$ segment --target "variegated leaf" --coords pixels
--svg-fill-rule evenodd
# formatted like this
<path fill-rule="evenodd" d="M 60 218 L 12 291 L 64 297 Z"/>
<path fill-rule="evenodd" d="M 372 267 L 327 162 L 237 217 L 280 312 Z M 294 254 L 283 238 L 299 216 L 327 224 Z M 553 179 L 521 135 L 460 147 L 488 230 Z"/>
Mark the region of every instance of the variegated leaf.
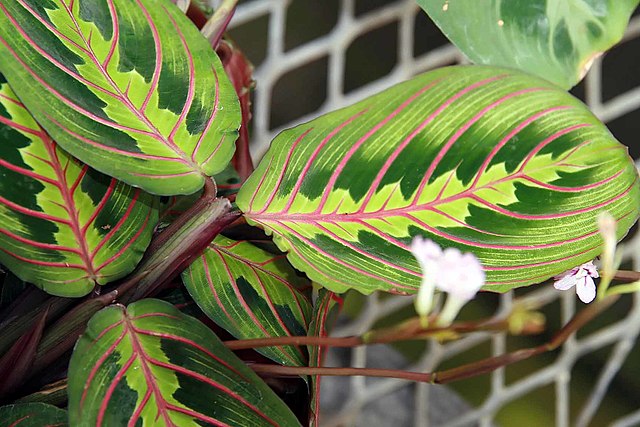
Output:
<path fill-rule="evenodd" d="M 581 102 L 548 82 L 516 71 L 482 66 L 458 66 L 429 72 L 356 104 L 279 134 L 257 169 L 238 194 L 237 202 L 249 222 L 264 228 L 297 268 L 305 272 L 313 280 L 339 293 L 351 287 L 365 293 L 380 290 L 412 294 L 420 284 L 421 270 L 408 248 L 414 236 L 422 235 L 444 246 L 452 246 L 477 254 L 487 271 L 486 289 L 500 291 L 539 282 L 597 256 L 602 248 L 596 225 L 596 215 L 607 209 L 618 219 L 620 238 L 638 218 L 639 198 L 638 174 L 626 150 Z"/>
<path fill-rule="evenodd" d="M 208 43 L 178 8 L 168 0 L 107 0 L 98 2 L 87 0 L 0 0 L 0 68 L 34 117 L 65 150 L 96 169 L 155 194 L 167 195 L 192 193 L 203 187 L 205 176 L 222 171 L 231 159 L 241 118 L 237 98 L 217 56 Z"/>
<path fill-rule="evenodd" d="M 583 78 L 595 58 L 610 48 L 622 38 L 632 13 L 640 0 L 420 0 L 416 1 L 424 9 L 451 41 L 473 61 L 480 64 L 511 67 L 543 77 L 567 89 L 573 86 Z"/>
<path fill-rule="evenodd" d="M 246 241 L 235 241 L 219 235 L 208 248 L 181 276 L 189 292 L 201 309 L 215 322 L 240 339 L 286 336 L 302 336 L 306 334 L 311 315 L 311 305 L 299 289 L 310 285 L 307 280 L 299 276 L 282 255 L 274 255 Z M 265 347 L 256 350 L 283 365 L 307 366 L 307 354 L 299 348 L 291 346 Z"/>
<path fill-rule="evenodd" d="M 27 403 L 23 404 L 15 404 L 0 407 L 0 426 L 5 427 L 64 427 L 68 425 L 67 420 L 67 413 L 63 410 L 51 405 L 43 403 Z"/>
<path fill-rule="evenodd" d="M 169 303 L 159 300 L 145 299 L 125 307 L 117 305 L 103 309 L 92 318 L 75 348 L 69 367 L 69 419 L 71 425 L 112 426 L 130 425 L 153 426 L 181 426 L 204 425 L 229 426 L 299 426 L 294 415 L 266 384 L 225 346 L 206 326 L 195 319 L 183 314 Z"/>
<path fill-rule="evenodd" d="M 157 198 L 100 173 L 79 162 L 57 146 L 38 125 L 0 75 L 0 262 L 25 281 L 33 283 L 49 293 L 62 296 L 82 296 L 90 292 L 96 284 L 102 285 L 122 277 L 134 269 L 149 243 L 157 217 Z"/>

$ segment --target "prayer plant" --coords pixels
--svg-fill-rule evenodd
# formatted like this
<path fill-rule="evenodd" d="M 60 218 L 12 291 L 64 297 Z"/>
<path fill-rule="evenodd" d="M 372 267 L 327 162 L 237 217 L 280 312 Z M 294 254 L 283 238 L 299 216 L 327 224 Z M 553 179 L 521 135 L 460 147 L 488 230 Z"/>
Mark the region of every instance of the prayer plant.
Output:
<path fill-rule="evenodd" d="M 599 298 L 556 334 L 551 343 L 437 373 L 322 368 L 322 355 L 327 346 L 350 346 L 436 336 L 446 340 L 478 329 L 525 333 L 540 329 L 534 314 L 456 324 L 457 310 L 478 290 L 501 292 L 543 282 L 566 271 L 575 272 L 558 287 L 566 289 L 577 283 L 579 267 L 600 255 L 604 243 L 596 219 L 605 210 L 614 218 L 613 247 L 637 220 L 640 204 L 638 173 L 628 153 L 586 106 L 566 91 L 581 79 L 593 58 L 619 41 L 638 0 L 465 0 L 417 0 L 439 27 L 476 65 L 447 67 L 426 72 L 372 97 L 280 133 L 254 171 L 251 161 L 248 129 L 253 70 L 239 48 L 224 36 L 237 1 L 224 0 L 215 11 L 198 2 L 159 0 L 0 0 L 0 260 L 3 269 L 0 308 L 0 425 L 145 426 L 229 425 L 318 425 L 319 375 L 379 375 L 442 383 L 479 374 L 557 347 L 574 331 L 613 301 L 609 294 L 636 291 L 634 283 L 616 292 L 598 292 Z M 422 285 L 418 318 L 359 337 L 326 337 L 332 320 L 346 290 L 414 295 Z M 440 313 L 432 305 L 435 288 L 447 292 L 452 303 Z M 618 273 L 610 263 L 610 278 L 638 281 L 637 272 Z M 300 399 L 285 399 L 292 386 Z M 429 245 L 431 255 L 419 251 Z"/>

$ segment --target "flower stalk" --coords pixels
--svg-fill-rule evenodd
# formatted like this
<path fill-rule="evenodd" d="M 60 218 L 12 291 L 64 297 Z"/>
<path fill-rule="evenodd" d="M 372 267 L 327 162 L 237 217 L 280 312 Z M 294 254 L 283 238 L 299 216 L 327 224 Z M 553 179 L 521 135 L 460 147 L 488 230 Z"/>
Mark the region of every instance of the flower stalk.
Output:
<path fill-rule="evenodd" d="M 359 368 L 309 367 L 301 367 L 259 364 L 247 364 L 257 373 L 264 376 L 289 376 L 310 375 L 333 376 L 363 376 L 397 378 L 412 381 L 436 384 L 444 384 L 469 378 L 491 372 L 497 369 L 532 357 L 543 353 L 555 350 L 563 344 L 569 337 L 618 300 L 618 296 L 609 296 L 602 300 L 588 306 L 573 317 L 571 321 L 558 331 L 549 342 L 532 348 L 523 349 L 471 363 L 447 370 L 427 373 L 388 369 Z"/>

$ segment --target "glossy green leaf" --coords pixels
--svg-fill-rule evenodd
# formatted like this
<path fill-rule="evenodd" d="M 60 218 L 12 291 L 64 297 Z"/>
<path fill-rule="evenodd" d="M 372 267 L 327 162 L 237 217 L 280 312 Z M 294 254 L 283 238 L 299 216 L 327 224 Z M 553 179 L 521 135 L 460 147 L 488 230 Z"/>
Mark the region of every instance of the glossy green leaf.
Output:
<path fill-rule="evenodd" d="M 0 426 L 7 427 L 64 427 L 68 425 L 67 420 L 67 413 L 63 410 L 51 405 L 43 403 L 26 403 L 24 404 L 17 404 L 4 406 L 0 407 Z"/>
<path fill-rule="evenodd" d="M 323 337 L 328 336 L 328 331 L 333 325 L 342 303 L 340 297 L 335 294 L 324 289 L 320 289 L 316 302 L 313 309 L 313 317 L 309 327 L 308 336 Z M 321 376 L 311 376 L 310 395 L 310 427 L 319 427 L 320 403 L 320 384 Z M 322 367 L 324 358 L 327 348 L 318 346 L 308 346 L 310 367 Z"/>
<path fill-rule="evenodd" d="M 579 82 L 588 70 L 594 57 L 609 49 L 621 39 L 630 17 L 640 0 L 420 0 L 416 0 L 452 42 L 472 61 L 479 64 L 512 67 L 540 76 L 567 89 Z"/>
<path fill-rule="evenodd" d="M 135 268 L 150 241 L 157 218 L 157 198 L 100 173 L 79 162 L 57 146 L 40 127 L 0 75 L 0 262 L 25 281 L 33 283 L 49 293 L 62 296 L 82 296 L 88 293 L 98 284 L 103 285 L 126 275 Z"/>
<path fill-rule="evenodd" d="M 287 336 L 305 336 L 311 316 L 311 304 L 299 289 L 310 285 L 306 279 L 300 277 L 282 255 L 274 255 L 246 241 L 235 241 L 219 235 L 201 256 L 182 275 L 185 285 L 200 308 L 214 321 L 239 339 Z M 290 346 L 260 348 L 256 350 L 283 365 L 307 366 L 307 354 L 299 348 Z"/>
<path fill-rule="evenodd" d="M 209 328 L 195 319 L 183 314 L 169 303 L 147 298 L 125 307 L 116 305 L 103 309 L 92 318 L 75 348 L 69 367 L 69 421 L 73 426 L 119 426 L 123 425 L 158 426 L 228 425 L 233 426 L 295 426 L 300 425 L 288 408 L 260 378 L 229 350 L 222 343 Z"/>
<path fill-rule="evenodd" d="M 80 0 L 69 2 L 58 0 L 0 0 L 0 68 L 29 110 L 56 142 L 73 155 L 96 169 L 155 194 L 167 195 L 192 193 L 203 187 L 205 176 L 221 172 L 231 159 L 240 122 L 239 104 L 233 87 L 226 76 L 220 61 L 207 42 L 183 13 L 168 0 L 110 0 L 100 1 Z"/>
<path fill-rule="evenodd" d="M 539 282 L 598 256 L 602 243 L 596 227 L 596 215 L 607 209 L 618 221 L 620 238 L 637 219 L 640 196 L 637 171 L 626 150 L 580 101 L 546 81 L 514 71 L 484 66 L 448 67 L 427 73 L 361 102 L 281 133 L 274 141 L 265 157 L 238 194 L 237 203 L 249 222 L 265 229 L 294 265 L 314 281 L 338 293 L 353 288 L 365 293 L 377 290 L 412 294 L 420 284 L 421 272 L 408 247 L 415 236 L 422 235 L 445 247 L 454 246 L 477 255 L 487 271 L 487 289 L 500 291 Z"/>

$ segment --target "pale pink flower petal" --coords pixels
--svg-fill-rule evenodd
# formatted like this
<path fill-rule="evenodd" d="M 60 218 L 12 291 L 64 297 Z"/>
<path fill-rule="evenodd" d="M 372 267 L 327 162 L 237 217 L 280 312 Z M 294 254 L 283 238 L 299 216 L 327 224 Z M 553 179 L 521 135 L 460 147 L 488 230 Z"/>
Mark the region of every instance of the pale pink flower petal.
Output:
<path fill-rule="evenodd" d="M 576 285 L 576 281 L 577 279 L 574 275 L 570 274 L 568 274 L 558 280 L 554 283 L 554 287 L 558 290 L 560 290 L 565 291 L 570 289 Z"/>
<path fill-rule="evenodd" d="M 437 244 L 430 240 L 419 237 L 415 237 L 411 245 L 411 251 L 420 265 L 423 275 L 422 282 L 417 294 L 415 302 L 416 312 L 425 319 L 432 307 L 433 294 L 436 288 L 449 294 L 444 307 L 439 316 L 439 323 L 444 324 L 450 324 L 464 304 L 473 298 L 485 282 L 485 274 L 481 264 L 475 255 L 468 253 L 463 253 L 455 248 L 447 248 L 443 251 Z"/>
<path fill-rule="evenodd" d="M 422 238 L 421 236 L 417 236 L 412 242 L 411 247 L 411 251 L 419 263 L 424 274 L 427 269 L 431 266 L 432 262 L 437 260 L 442 254 L 442 249 L 434 242 L 428 239 Z"/>
<path fill-rule="evenodd" d="M 598 278 L 600 277 L 596 267 L 593 261 L 589 261 L 589 262 L 582 265 L 588 275 L 594 278 Z"/>
<path fill-rule="evenodd" d="M 583 303 L 588 303 L 595 299 L 596 293 L 596 288 L 593 279 L 599 277 L 598 271 L 592 261 L 590 261 L 565 272 L 555 277 L 554 287 L 559 290 L 567 290 L 575 286 L 577 295 Z"/>
<path fill-rule="evenodd" d="M 576 285 L 576 291 L 579 298 L 583 303 L 589 303 L 595 299 L 596 295 L 596 287 L 592 277 L 586 276 L 580 279 L 579 279 Z"/>
<path fill-rule="evenodd" d="M 485 278 L 485 274 L 481 264 L 477 258 L 471 253 L 463 253 L 455 248 L 446 248 L 438 264 L 438 275 L 436 278 L 436 287 L 439 289 L 466 301 L 471 300 L 484 284 Z"/>

